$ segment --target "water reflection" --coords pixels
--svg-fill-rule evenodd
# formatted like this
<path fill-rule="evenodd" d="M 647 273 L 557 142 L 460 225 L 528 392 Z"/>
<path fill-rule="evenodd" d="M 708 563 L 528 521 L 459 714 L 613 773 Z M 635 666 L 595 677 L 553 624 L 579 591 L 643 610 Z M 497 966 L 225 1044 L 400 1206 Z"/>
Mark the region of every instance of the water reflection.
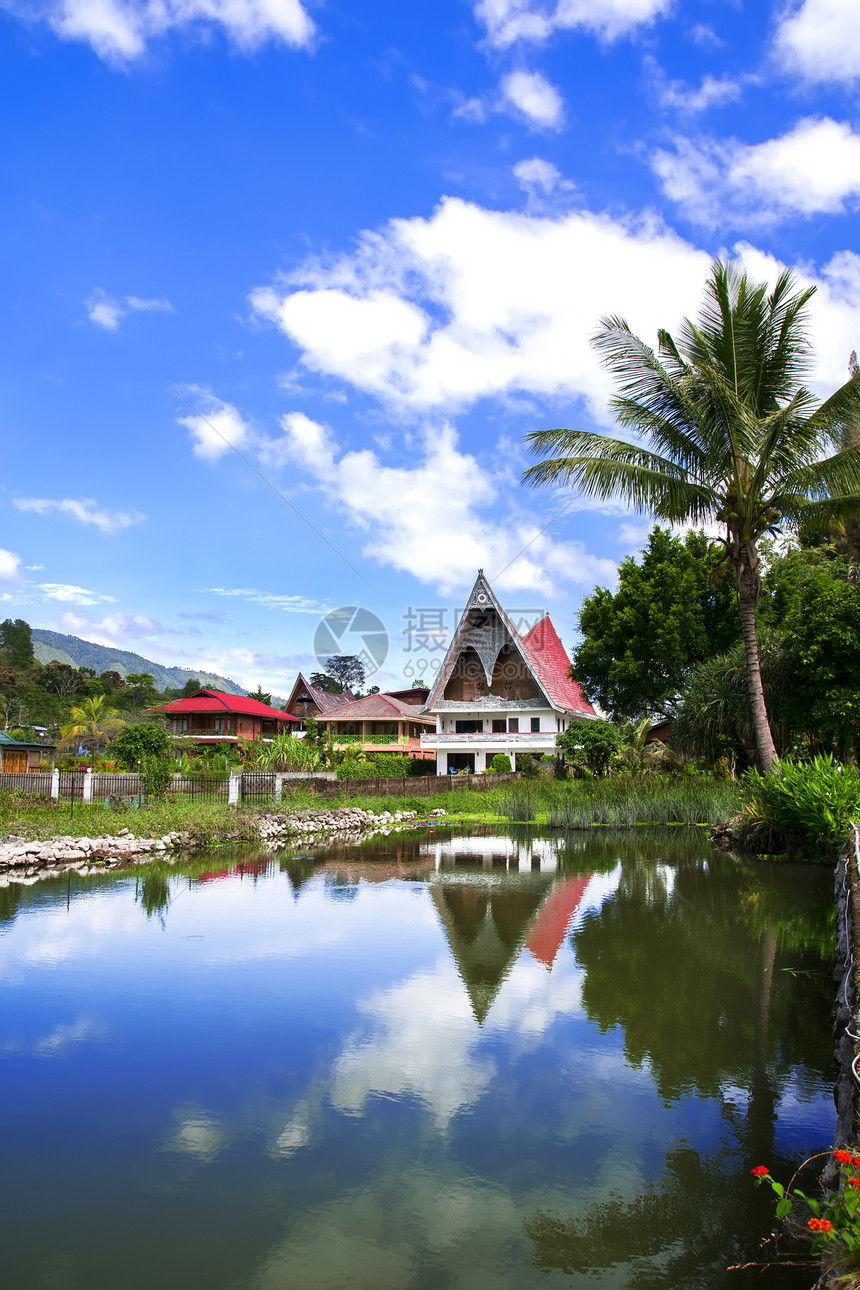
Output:
<path fill-rule="evenodd" d="M 0 1113 L 8 1157 L 0 1194 L 11 1238 L 5 1254 L 10 1285 L 47 1285 L 60 1262 L 71 1287 L 178 1290 L 192 1280 L 215 1290 L 282 1290 L 307 1287 L 510 1288 L 545 1286 L 547 1271 L 618 1288 L 746 1286 L 724 1267 L 754 1256 L 771 1212 L 749 1185 L 749 1164 L 795 1160 L 829 1142 L 830 897 L 828 875 L 813 869 L 740 864 L 679 833 L 550 837 L 438 831 L 316 849 L 311 857 L 244 853 L 121 874 L 51 880 L 17 892 L 0 943 L 0 1061 L 8 1094 Z M 27 1199 L 43 1178 L 37 1241 Z M 780 1270 L 772 1286 L 796 1285 Z"/>

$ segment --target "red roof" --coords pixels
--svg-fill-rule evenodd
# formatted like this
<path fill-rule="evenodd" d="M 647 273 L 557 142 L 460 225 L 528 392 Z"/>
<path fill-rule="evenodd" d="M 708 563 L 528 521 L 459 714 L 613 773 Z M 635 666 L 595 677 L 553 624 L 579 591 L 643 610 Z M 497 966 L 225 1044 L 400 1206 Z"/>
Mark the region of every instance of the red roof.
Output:
<path fill-rule="evenodd" d="M 201 689 L 188 697 L 162 705 L 158 710 L 173 714 L 198 713 L 218 713 L 226 711 L 237 714 L 255 716 L 269 720 L 277 720 L 285 722 L 298 722 L 298 718 L 248 697 L 234 695 L 212 690 Z"/>
<path fill-rule="evenodd" d="M 519 637 L 525 653 L 552 702 L 559 707 L 596 716 L 593 708 L 584 695 L 578 683 L 569 677 L 570 661 L 548 614 L 525 635 Z"/>

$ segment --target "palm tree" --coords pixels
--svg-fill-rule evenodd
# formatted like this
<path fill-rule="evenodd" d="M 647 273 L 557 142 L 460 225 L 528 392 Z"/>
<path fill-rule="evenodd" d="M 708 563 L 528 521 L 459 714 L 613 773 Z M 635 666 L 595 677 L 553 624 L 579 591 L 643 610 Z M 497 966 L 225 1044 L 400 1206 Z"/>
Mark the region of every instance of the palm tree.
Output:
<path fill-rule="evenodd" d="M 618 423 L 641 436 L 636 443 L 583 430 L 553 429 L 526 436 L 534 452 L 547 458 L 524 473 L 525 482 L 573 485 L 596 499 L 620 498 L 636 509 L 670 522 L 698 524 L 716 521 L 725 526 L 725 556 L 733 571 L 741 616 L 747 680 L 758 761 L 762 773 L 769 774 L 776 758 L 763 695 L 754 615 L 761 588 L 758 544 L 762 536 L 805 520 L 827 522 L 860 505 L 860 445 L 845 440 L 860 411 L 860 379 L 854 376 L 819 406 L 800 381 L 812 358 L 806 332 L 808 303 L 815 287 L 798 290 L 791 272 L 782 272 L 770 294 L 767 284 L 755 284 L 736 265 L 713 262 L 698 323 L 685 319 L 677 341 L 666 330 L 659 331 L 657 353 L 635 336 L 623 318 L 603 318 L 593 341 L 621 391 L 611 402 Z"/>
<path fill-rule="evenodd" d="M 108 704 L 104 694 L 97 694 L 82 701 L 80 705 L 72 707 L 70 711 L 70 723 L 61 727 L 61 736 L 65 739 L 75 739 L 81 741 L 94 752 L 109 739 L 121 723 L 116 710 Z"/>

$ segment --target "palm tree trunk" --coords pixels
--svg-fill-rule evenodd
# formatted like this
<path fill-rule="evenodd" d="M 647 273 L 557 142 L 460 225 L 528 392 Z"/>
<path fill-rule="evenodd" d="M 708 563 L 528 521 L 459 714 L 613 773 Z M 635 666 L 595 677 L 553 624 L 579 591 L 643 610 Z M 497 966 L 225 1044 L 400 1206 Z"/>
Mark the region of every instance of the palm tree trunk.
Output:
<path fill-rule="evenodd" d="M 746 664 L 746 676 L 759 769 L 762 775 L 770 775 L 777 756 L 769 724 L 763 691 L 756 629 L 755 612 L 758 589 L 758 582 L 755 572 L 747 567 L 741 571 L 738 581 L 738 588 Z"/>

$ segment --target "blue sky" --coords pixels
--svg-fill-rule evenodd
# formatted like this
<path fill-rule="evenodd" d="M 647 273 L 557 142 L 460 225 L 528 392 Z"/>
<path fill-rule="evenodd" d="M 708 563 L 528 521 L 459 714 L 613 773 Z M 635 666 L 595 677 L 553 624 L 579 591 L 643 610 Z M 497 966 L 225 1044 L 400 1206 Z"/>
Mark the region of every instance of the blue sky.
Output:
<path fill-rule="evenodd" d="M 482 565 L 506 606 L 550 613 L 570 648 L 579 603 L 647 533 L 647 518 L 520 486 L 525 432 L 554 425 L 608 427 L 608 382 L 587 342 L 600 316 L 620 312 L 643 337 L 696 311 L 711 256 L 731 252 L 762 278 L 788 263 L 819 288 L 814 301 L 815 387 L 822 395 L 846 379 L 849 352 L 860 345 L 860 259 L 855 244 L 860 175 L 860 44 L 850 0 L 798 0 L 773 5 L 717 0 L 438 0 L 433 4 L 236 0 L 2 0 L 4 279 L 2 348 L 4 475 L 0 491 L 2 612 L 181 666 L 204 666 L 284 694 L 297 669 L 313 666 L 313 629 L 326 610 L 359 602 L 381 616 L 392 650 L 376 681 L 390 687 L 440 657 L 403 634 L 411 610 L 440 608 L 447 627 Z"/>

